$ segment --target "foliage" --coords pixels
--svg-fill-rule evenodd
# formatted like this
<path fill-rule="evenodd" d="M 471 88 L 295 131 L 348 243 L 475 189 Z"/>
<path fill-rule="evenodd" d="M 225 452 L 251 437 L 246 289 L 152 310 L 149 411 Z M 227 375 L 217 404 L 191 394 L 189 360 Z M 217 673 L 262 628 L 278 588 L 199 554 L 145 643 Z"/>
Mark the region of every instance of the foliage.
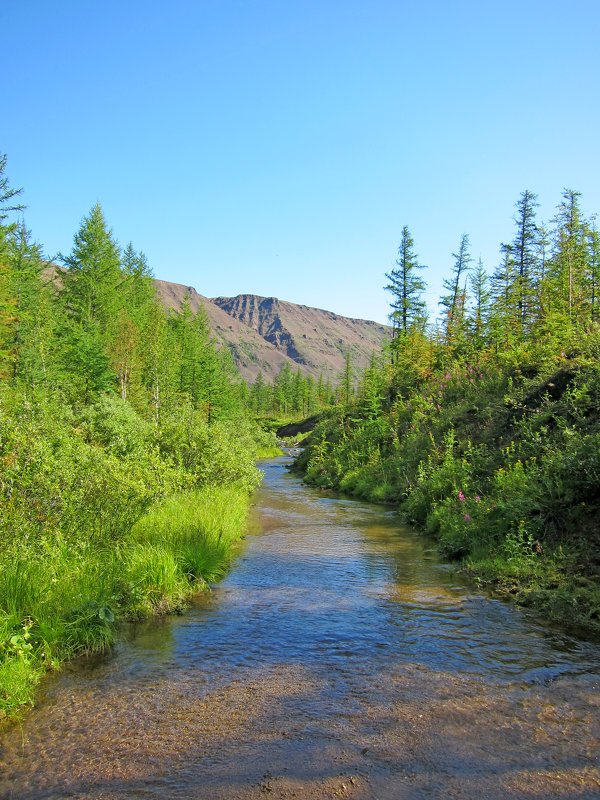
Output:
<path fill-rule="evenodd" d="M 542 606 L 548 616 L 600 631 L 600 528 L 597 523 L 600 507 L 600 330 L 597 325 L 598 281 L 598 245 L 593 222 L 583 219 L 578 193 L 565 189 L 550 238 L 535 218 L 536 195 L 525 191 L 516 205 L 514 239 L 501 247 L 501 260 L 490 280 L 479 263 L 469 282 L 468 238 L 463 235 L 442 303 L 444 313 L 441 330 L 421 330 L 403 338 L 400 324 L 391 353 L 365 370 L 358 396 L 323 416 L 296 465 L 314 485 L 337 488 L 359 497 L 396 504 L 403 516 L 434 534 L 444 555 L 461 560 L 465 569 L 531 605 Z M 402 310 L 395 293 L 391 315 Z M 466 292 L 470 286 L 475 294 L 471 302 Z"/>
<path fill-rule="evenodd" d="M 31 702 L 37 682 L 45 670 L 78 653 L 102 651 L 114 641 L 120 620 L 181 608 L 186 598 L 223 573 L 236 540 L 242 535 L 249 494 L 262 477 L 254 462 L 259 453 L 273 447 L 274 437 L 251 423 L 247 416 L 244 389 L 229 360 L 212 342 L 203 313 L 192 313 L 189 302 L 168 315 L 157 302 L 146 257 L 130 244 L 122 251 L 109 228 L 98 203 L 82 221 L 69 254 L 62 257 L 63 269 L 48 264 L 24 223 L 10 222 L 10 213 L 22 210 L 4 174 L 6 157 L 0 157 L 0 720 Z"/>

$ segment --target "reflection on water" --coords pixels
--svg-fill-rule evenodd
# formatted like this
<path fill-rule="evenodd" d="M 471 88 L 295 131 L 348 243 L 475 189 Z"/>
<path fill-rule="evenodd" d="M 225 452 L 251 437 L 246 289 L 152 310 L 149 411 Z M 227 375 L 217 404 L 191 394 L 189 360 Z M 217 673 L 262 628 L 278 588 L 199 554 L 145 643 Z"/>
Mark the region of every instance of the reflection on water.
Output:
<path fill-rule="evenodd" d="M 210 595 L 199 597 L 187 615 L 142 625 L 108 657 L 70 667 L 62 677 L 49 683 L 46 699 L 27 721 L 22 744 L 18 735 L 9 736 L 4 751 L 3 797 L 255 797 L 278 791 L 286 798 L 296 782 L 300 797 L 332 796 L 336 775 L 352 765 L 354 781 L 346 784 L 345 797 L 407 796 L 409 784 L 417 797 L 438 797 L 432 776 L 448 758 L 446 788 L 462 774 L 459 796 L 518 796 L 520 792 L 546 791 L 547 767 L 563 757 L 564 731 L 568 729 L 570 761 L 562 763 L 564 781 L 593 782 L 591 748 L 597 734 L 590 723 L 600 658 L 600 649 L 544 627 L 508 605 L 476 595 L 439 560 L 428 541 L 400 525 L 392 511 L 307 489 L 276 460 L 264 464 L 265 482 L 257 494 L 247 537 L 231 573 Z M 501 747 L 503 764 L 512 763 L 511 776 L 492 781 L 486 795 L 483 788 Z M 477 759 L 480 769 L 471 795 L 464 764 L 486 739 L 489 743 Z M 281 765 L 279 780 L 262 778 L 258 774 L 266 762 Z M 107 764 L 98 755 L 105 746 L 115 755 Z M 510 724 L 512 743 L 497 732 Z M 445 735 L 444 757 L 434 743 Z M 576 748 L 582 750 L 574 768 L 572 762 Z"/>

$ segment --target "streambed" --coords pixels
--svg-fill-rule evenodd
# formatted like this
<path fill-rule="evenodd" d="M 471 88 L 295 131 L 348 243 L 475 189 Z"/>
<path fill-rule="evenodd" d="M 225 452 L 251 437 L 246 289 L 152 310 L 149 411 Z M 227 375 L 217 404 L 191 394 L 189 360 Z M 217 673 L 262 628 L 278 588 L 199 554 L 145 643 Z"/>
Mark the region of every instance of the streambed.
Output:
<path fill-rule="evenodd" d="M 264 463 L 265 481 L 257 493 L 248 536 L 228 577 L 184 615 L 142 625 L 108 656 L 73 665 L 47 682 L 43 698 L 23 724 L 5 735 L 0 754 L 0 798 L 26 800 L 81 798 L 100 800 L 254 800 L 258 798 L 350 798 L 376 800 L 442 798 L 590 798 L 600 796 L 600 647 L 547 628 L 512 606 L 481 596 L 457 579 L 424 538 L 399 524 L 393 511 L 309 489 L 286 471 L 284 458 Z"/>

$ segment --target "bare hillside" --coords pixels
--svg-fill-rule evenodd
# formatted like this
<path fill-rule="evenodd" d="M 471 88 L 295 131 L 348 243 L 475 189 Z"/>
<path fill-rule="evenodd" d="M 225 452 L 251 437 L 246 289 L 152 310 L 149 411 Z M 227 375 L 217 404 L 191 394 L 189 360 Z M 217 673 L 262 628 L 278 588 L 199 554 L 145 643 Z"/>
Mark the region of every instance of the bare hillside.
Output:
<path fill-rule="evenodd" d="M 362 368 L 370 360 L 373 350 L 379 351 L 388 336 L 388 328 L 375 322 L 347 318 L 327 311 L 270 298 L 246 295 L 229 298 L 222 297 L 211 299 L 202 296 L 192 287 L 156 280 L 157 291 L 165 307 L 177 309 L 187 294 L 193 311 L 203 306 L 207 314 L 216 339 L 223 345 L 228 347 L 243 377 L 251 383 L 260 370 L 267 379 L 272 379 L 286 362 L 295 371 L 299 365 L 304 374 L 310 374 L 317 378 L 321 373 L 335 381 L 344 368 L 346 354 L 350 352 L 354 367 Z"/>

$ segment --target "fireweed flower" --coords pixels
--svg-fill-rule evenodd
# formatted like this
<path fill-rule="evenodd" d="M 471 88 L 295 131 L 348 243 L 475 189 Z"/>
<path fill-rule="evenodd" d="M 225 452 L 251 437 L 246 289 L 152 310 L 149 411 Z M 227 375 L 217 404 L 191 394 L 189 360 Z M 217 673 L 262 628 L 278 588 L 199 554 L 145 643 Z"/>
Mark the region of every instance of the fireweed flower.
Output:
<path fill-rule="evenodd" d="M 460 502 L 464 502 L 465 501 L 465 497 L 461 489 L 459 492 L 459 498 Z"/>
<path fill-rule="evenodd" d="M 469 514 L 465 514 L 464 517 L 465 521 L 469 521 L 470 520 L 470 516 Z"/>

